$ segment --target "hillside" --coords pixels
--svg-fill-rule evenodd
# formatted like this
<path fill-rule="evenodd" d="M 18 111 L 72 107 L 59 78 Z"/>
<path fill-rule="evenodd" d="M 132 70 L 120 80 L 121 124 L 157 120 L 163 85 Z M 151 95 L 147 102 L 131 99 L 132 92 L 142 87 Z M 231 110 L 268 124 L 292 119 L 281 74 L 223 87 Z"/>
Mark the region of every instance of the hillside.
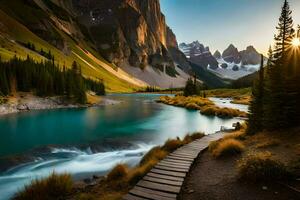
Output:
<path fill-rule="evenodd" d="M 64 1 L 60 0 L 0 0 L 0 55 L 2 60 L 8 60 L 15 56 L 25 59 L 28 55 L 38 61 L 49 59 L 41 52 L 51 52 L 57 64 L 69 67 L 74 60 L 81 65 L 84 76 L 103 80 L 108 92 L 131 92 L 147 85 L 153 85 L 161 87 L 180 87 L 184 85 L 187 78 L 190 67 L 185 57 L 178 49 L 175 33 L 167 26 L 163 15 L 160 10 L 159 1 L 130 1 L 120 0 L 112 2 L 108 1 L 84 0 L 76 1 L 68 0 Z"/>

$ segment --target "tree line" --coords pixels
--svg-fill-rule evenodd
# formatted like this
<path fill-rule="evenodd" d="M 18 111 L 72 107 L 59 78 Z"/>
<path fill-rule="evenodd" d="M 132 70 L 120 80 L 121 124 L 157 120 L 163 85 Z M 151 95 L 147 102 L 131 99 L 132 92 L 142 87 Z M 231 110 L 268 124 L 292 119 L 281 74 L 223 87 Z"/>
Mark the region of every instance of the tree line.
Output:
<path fill-rule="evenodd" d="M 81 67 L 74 61 L 71 68 L 67 68 L 66 66 L 61 67 L 55 64 L 53 59 L 50 61 L 37 62 L 28 56 L 26 60 L 19 59 L 16 56 L 9 61 L 5 62 L 0 60 L 0 95 L 4 96 L 9 95 L 14 91 L 29 92 L 34 91 L 36 95 L 43 97 L 48 96 L 64 96 L 79 103 L 83 104 L 87 102 L 86 91 L 89 90 L 93 91 L 100 95 L 105 95 L 105 88 L 103 82 L 84 78 L 81 72 Z"/>
<path fill-rule="evenodd" d="M 288 1 L 285 0 L 279 20 L 278 26 L 275 28 L 279 31 L 275 36 L 275 43 L 274 47 L 270 47 L 268 63 L 266 67 L 263 67 L 263 61 L 261 65 L 258 77 L 255 81 L 253 87 L 253 98 L 250 109 L 248 132 L 253 133 L 264 130 L 274 130 L 297 126 L 300 121 L 300 70 L 300 46 L 295 41 L 299 40 L 299 25 L 297 32 L 294 28 L 292 13 Z"/>

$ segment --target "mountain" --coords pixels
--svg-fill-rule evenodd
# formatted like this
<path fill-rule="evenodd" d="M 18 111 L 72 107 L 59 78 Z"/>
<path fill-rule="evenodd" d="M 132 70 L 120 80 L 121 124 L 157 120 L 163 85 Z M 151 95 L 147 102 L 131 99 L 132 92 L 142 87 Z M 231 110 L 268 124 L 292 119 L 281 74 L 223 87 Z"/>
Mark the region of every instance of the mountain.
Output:
<path fill-rule="evenodd" d="M 241 62 L 241 58 L 240 54 L 238 50 L 234 45 L 230 44 L 228 48 L 224 50 L 223 54 L 222 52 L 222 57 L 226 62 L 238 64 Z"/>
<path fill-rule="evenodd" d="M 214 69 L 218 68 L 218 64 L 217 60 L 213 57 L 209 49 L 209 47 L 206 47 L 198 41 L 193 41 L 195 42 L 189 43 L 191 44 L 181 43 L 179 47 L 189 60 L 190 62 L 194 63 L 203 67 L 208 67 L 212 69 Z"/>
<path fill-rule="evenodd" d="M 198 65 L 210 71 L 216 75 L 222 78 L 235 80 L 253 73 L 258 70 L 260 62 L 260 55 L 253 46 L 246 47 L 246 50 L 240 51 L 233 45 L 231 44 L 224 50 L 222 54 L 217 50 L 212 56 L 208 46 L 206 47 L 198 41 L 196 41 L 189 44 L 185 43 L 180 43 L 179 47 L 185 54 L 190 62 Z"/>
<path fill-rule="evenodd" d="M 82 66 L 82 72 L 84 76 L 103 80 L 108 90 L 116 92 L 135 90 L 139 86 L 154 85 L 166 88 L 171 86 L 176 87 L 184 86 L 191 68 L 185 56 L 180 52 L 175 35 L 167 25 L 164 16 L 161 12 L 159 0 L 58 0 L 0 0 L 0 54 L 2 59 L 7 60 L 15 55 L 21 58 L 26 58 L 27 54 L 38 61 L 47 59 L 41 52 L 50 52 L 54 55 L 56 64 L 70 66 L 74 60 Z"/>

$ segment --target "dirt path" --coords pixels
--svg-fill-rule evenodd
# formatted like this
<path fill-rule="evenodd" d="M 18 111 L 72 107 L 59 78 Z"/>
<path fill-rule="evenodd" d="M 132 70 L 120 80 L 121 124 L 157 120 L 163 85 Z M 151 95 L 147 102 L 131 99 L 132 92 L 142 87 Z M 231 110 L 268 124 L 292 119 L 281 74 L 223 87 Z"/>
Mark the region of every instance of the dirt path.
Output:
<path fill-rule="evenodd" d="M 295 200 L 300 199 L 299 195 L 281 185 L 275 183 L 261 184 L 252 184 L 240 182 L 236 179 L 237 173 L 235 166 L 235 161 L 240 158 L 238 156 L 229 158 L 219 159 L 217 160 L 211 157 L 209 153 L 206 151 L 197 158 L 184 183 L 183 188 L 179 196 L 178 200 Z"/>

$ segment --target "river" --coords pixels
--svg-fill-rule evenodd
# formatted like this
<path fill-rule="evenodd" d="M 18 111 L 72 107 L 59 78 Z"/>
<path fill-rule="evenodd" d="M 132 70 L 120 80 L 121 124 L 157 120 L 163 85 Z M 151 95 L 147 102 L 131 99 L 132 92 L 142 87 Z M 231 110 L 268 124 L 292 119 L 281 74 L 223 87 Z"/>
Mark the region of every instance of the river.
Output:
<path fill-rule="evenodd" d="M 210 134 L 220 130 L 221 126 L 230 127 L 241 119 L 223 119 L 216 117 L 208 117 L 200 114 L 199 112 L 157 103 L 155 101 L 161 95 L 155 94 L 114 94 L 107 97 L 120 102 L 119 104 L 80 109 L 65 109 L 42 111 L 35 111 L 8 115 L 0 117 L 1 138 L 0 143 L 0 170 L 0 200 L 7 200 L 17 191 L 21 189 L 33 179 L 47 176 L 54 171 L 58 173 L 70 172 L 76 180 L 93 174 L 104 175 L 114 166 L 119 163 L 126 163 L 131 166 L 137 164 L 143 155 L 155 145 L 160 145 L 169 138 L 183 137 L 188 133 L 199 131 Z M 218 99 L 211 99 L 219 105 L 224 104 L 228 107 L 239 109 L 241 105 L 232 104 L 226 100 Z M 9 160 L 21 160 L 14 166 L 5 166 Z"/>

